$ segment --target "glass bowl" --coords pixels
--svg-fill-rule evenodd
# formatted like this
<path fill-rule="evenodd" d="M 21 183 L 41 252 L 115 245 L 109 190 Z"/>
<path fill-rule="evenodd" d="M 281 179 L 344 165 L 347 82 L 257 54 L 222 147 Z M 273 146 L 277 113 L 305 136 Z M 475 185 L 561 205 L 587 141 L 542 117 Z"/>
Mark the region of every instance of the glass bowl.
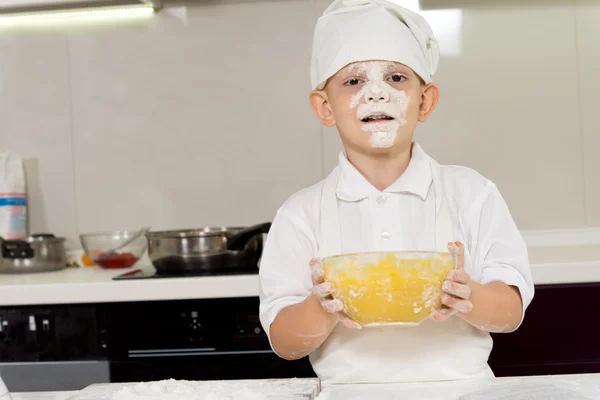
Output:
<path fill-rule="evenodd" d="M 142 256 L 147 248 L 147 240 L 144 234 L 140 236 L 111 255 L 106 256 L 106 252 L 117 247 L 128 239 L 139 232 L 139 230 L 132 230 L 128 231 L 105 232 L 81 234 L 80 241 L 85 252 L 92 261 L 97 265 L 103 268 L 127 268 L 133 266 Z"/>
<path fill-rule="evenodd" d="M 347 315 L 363 326 L 398 325 L 418 325 L 429 316 L 432 311 L 441 305 L 442 285 L 450 271 L 456 268 L 457 259 L 455 255 L 443 252 L 412 251 L 414 252 L 378 252 L 349 254 L 324 258 L 322 262 L 325 273 L 325 281 L 330 282 L 334 290 L 333 297 L 342 301 Z"/>

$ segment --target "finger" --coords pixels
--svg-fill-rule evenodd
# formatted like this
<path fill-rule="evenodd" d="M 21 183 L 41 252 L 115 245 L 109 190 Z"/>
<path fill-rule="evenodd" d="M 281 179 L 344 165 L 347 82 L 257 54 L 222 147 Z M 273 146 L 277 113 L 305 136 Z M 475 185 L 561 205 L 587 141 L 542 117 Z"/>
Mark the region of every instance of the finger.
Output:
<path fill-rule="evenodd" d="M 327 297 L 333 293 L 333 285 L 329 282 L 325 282 L 320 284 L 315 285 L 313 290 L 318 297 L 322 298 Z"/>
<path fill-rule="evenodd" d="M 362 325 L 348 317 L 345 313 L 341 312 L 338 312 L 337 315 L 341 323 L 348 328 L 355 329 L 362 329 Z"/>
<path fill-rule="evenodd" d="M 462 270 L 453 270 L 448 273 L 447 278 L 448 281 L 457 282 L 455 283 L 465 284 L 469 283 L 470 279 L 470 276 L 466 271 Z"/>
<path fill-rule="evenodd" d="M 330 313 L 334 314 L 343 310 L 344 308 L 343 304 L 340 300 L 336 299 L 327 299 L 329 300 L 325 300 L 321 301 L 321 304 L 324 310 Z"/>
<path fill-rule="evenodd" d="M 442 286 L 442 289 L 447 293 L 455 296 L 462 299 L 469 299 L 471 295 L 471 289 L 468 285 L 464 284 L 460 284 L 455 282 L 449 281 L 445 281 Z"/>
<path fill-rule="evenodd" d="M 430 317 L 436 321 L 443 321 L 449 318 L 456 313 L 456 311 L 445 306 L 442 306 L 442 307 L 435 310 L 431 313 Z"/>
<path fill-rule="evenodd" d="M 450 295 L 446 294 L 442 296 L 442 304 L 443 304 L 450 308 L 462 313 L 468 313 L 472 311 L 473 305 L 469 300 L 461 299 L 457 297 Z"/>
<path fill-rule="evenodd" d="M 325 273 L 320 259 L 315 258 L 310 261 L 309 266 L 311 270 L 311 277 L 314 285 L 318 285 L 324 281 L 324 275 Z"/>
<path fill-rule="evenodd" d="M 452 254 L 457 255 L 457 269 L 461 270 L 464 269 L 464 245 L 460 242 L 450 242 L 448 245 L 448 249 Z"/>

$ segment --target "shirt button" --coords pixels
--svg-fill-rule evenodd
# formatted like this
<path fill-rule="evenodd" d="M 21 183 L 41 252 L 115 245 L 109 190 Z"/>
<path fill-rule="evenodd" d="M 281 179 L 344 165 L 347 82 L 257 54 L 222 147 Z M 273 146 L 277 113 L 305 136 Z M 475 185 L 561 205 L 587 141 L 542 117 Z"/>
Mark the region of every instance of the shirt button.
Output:
<path fill-rule="evenodd" d="M 381 235 L 381 237 L 382 239 L 387 241 L 388 240 L 392 237 L 391 236 L 389 232 L 383 232 Z"/>
<path fill-rule="evenodd" d="M 382 205 L 386 203 L 387 199 L 387 197 L 385 196 L 378 196 L 376 200 L 378 204 Z"/>

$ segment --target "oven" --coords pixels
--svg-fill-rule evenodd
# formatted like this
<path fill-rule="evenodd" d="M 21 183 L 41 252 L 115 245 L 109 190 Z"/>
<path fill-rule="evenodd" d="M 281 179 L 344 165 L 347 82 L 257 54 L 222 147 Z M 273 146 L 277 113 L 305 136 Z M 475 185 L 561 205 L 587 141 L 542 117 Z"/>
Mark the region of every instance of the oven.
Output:
<path fill-rule="evenodd" d="M 163 302 L 123 303 L 106 305 L 107 340 L 111 382 L 124 382 L 170 379 L 201 380 L 256 379 L 272 378 L 315 377 L 314 373 L 307 358 L 296 361 L 285 361 L 272 352 L 268 339 L 259 321 L 259 298 L 250 297 L 230 299 L 207 299 Z"/>

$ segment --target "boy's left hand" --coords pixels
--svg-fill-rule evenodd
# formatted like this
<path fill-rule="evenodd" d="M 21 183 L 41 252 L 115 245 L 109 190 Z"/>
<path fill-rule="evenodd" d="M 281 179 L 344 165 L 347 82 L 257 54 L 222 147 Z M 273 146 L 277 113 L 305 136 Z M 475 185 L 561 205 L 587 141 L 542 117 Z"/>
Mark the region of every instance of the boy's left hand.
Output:
<path fill-rule="evenodd" d="M 443 293 L 442 296 L 442 306 L 431 313 L 431 318 L 437 321 L 442 321 L 447 319 L 455 313 L 469 313 L 473 308 L 473 303 L 469 300 L 471 296 L 470 278 L 469 274 L 464 271 L 464 246 L 461 242 L 448 243 L 448 250 L 453 254 L 457 255 L 457 268 L 451 271 L 448 275 L 442 286 Z"/>

